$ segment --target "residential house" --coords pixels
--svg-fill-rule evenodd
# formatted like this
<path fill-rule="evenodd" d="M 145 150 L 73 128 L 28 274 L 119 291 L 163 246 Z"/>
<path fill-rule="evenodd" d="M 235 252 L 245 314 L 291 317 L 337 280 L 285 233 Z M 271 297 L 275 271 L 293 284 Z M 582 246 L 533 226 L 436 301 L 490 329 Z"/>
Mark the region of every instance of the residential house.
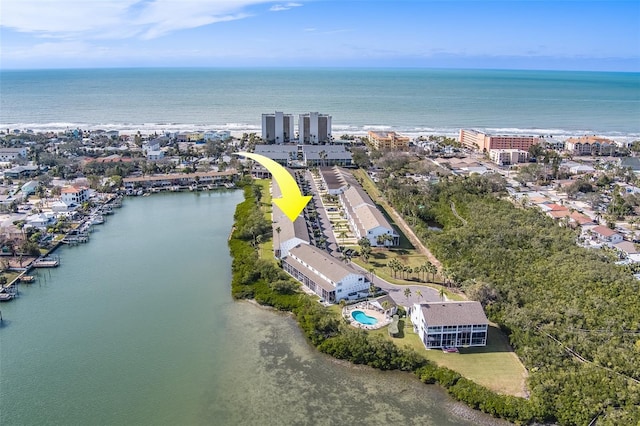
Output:
<path fill-rule="evenodd" d="M 36 189 L 39 185 L 40 184 L 36 181 L 31 180 L 33 181 L 29 181 L 23 185 L 22 184 L 21 191 L 25 199 L 30 195 L 35 194 Z"/>
<path fill-rule="evenodd" d="M 480 303 L 475 301 L 456 301 L 454 302 L 437 302 L 414 304 L 410 311 L 410 317 L 414 329 L 427 349 L 450 347 L 468 347 L 486 346 L 489 322 Z"/>
<path fill-rule="evenodd" d="M 609 228 L 605 226 L 600 225 L 591 229 L 592 236 L 593 234 L 599 242 L 606 243 L 613 245 L 619 243 L 623 241 L 623 236 L 619 233 L 614 230 Z"/>
<path fill-rule="evenodd" d="M 14 148 L 0 147 L 0 161 L 9 161 L 9 162 L 18 158 L 26 158 L 27 154 L 27 147 Z"/>
<path fill-rule="evenodd" d="M 80 205 L 89 200 L 90 192 L 88 188 L 84 187 L 68 186 L 64 186 L 61 191 L 61 201 L 68 205 L 73 205 L 71 204 Z"/>
<path fill-rule="evenodd" d="M 43 230 L 47 229 L 50 226 L 54 225 L 57 221 L 54 213 L 46 212 L 27 216 L 25 219 L 25 227 L 34 227 Z"/>
<path fill-rule="evenodd" d="M 14 179 L 20 179 L 37 176 L 39 173 L 39 167 L 34 165 L 29 165 L 25 166 L 17 166 L 10 169 L 5 170 L 4 173 L 5 178 Z"/>

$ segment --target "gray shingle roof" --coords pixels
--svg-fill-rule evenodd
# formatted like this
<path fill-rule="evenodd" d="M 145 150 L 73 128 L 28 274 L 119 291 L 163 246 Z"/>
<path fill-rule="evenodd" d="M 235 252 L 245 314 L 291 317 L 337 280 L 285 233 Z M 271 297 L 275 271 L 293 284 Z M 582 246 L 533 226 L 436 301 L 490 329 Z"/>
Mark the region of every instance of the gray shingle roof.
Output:
<path fill-rule="evenodd" d="M 301 260 L 307 265 L 322 274 L 335 283 L 340 281 L 350 274 L 358 274 L 358 272 L 342 262 L 338 259 L 333 257 L 324 251 L 316 247 L 305 244 L 301 244 L 290 250 L 290 254 Z"/>
<path fill-rule="evenodd" d="M 436 302 L 419 304 L 428 327 L 429 326 L 443 326 L 484 324 L 488 324 L 488 320 L 480 303 L 475 301 L 465 301 L 463 302 Z"/>

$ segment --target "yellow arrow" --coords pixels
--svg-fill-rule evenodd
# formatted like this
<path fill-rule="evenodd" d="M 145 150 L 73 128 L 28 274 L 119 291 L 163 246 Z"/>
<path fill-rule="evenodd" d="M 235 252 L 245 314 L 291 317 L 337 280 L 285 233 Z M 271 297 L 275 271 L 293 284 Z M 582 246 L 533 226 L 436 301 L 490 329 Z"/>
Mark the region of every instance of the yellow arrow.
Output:
<path fill-rule="evenodd" d="M 253 159 L 263 165 L 271 174 L 276 181 L 281 191 L 282 197 L 277 199 L 273 199 L 273 201 L 293 223 L 312 197 L 302 195 L 296 182 L 290 173 L 281 165 L 269 158 L 258 154 L 244 152 L 240 152 L 236 154 Z"/>

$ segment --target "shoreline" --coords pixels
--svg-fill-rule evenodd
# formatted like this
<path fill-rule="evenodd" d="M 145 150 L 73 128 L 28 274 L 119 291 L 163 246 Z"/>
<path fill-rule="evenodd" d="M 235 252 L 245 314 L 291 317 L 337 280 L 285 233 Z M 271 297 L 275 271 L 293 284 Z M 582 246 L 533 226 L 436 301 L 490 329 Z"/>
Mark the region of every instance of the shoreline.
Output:
<path fill-rule="evenodd" d="M 528 127 L 518 127 L 472 126 L 418 126 L 373 124 L 367 125 L 333 124 L 332 131 L 334 137 L 338 139 L 345 134 L 356 136 L 366 136 L 369 131 L 395 131 L 413 139 L 423 136 L 439 136 L 458 137 L 460 128 L 468 128 L 494 134 L 532 135 L 549 136 L 563 140 L 567 138 L 589 135 L 596 135 L 629 142 L 640 139 L 640 129 L 634 129 L 630 131 L 618 130 L 575 129 Z M 229 131 L 232 137 L 239 138 L 244 134 L 261 134 L 261 125 L 244 123 L 208 124 L 176 123 L 105 123 L 97 124 L 74 122 L 60 122 L 38 123 L 24 122 L 20 123 L 0 123 L 0 131 L 5 132 L 8 128 L 12 133 L 17 131 L 36 134 L 57 133 L 75 129 L 80 129 L 90 131 L 117 131 L 122 135 L 135 136 L 138 132 L 145 136 L 156 134 L 174 133 L 192 131 Z"/>

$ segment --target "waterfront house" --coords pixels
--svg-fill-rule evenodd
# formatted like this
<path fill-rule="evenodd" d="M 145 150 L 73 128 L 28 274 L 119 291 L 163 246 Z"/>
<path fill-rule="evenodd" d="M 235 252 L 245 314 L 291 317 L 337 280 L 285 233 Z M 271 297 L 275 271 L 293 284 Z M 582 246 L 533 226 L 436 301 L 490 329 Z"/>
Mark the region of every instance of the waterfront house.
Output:
<path fill-rule="evenodd" d="M 50 212 L 46 212 L 27 216 L 25 220 L 25 227 L 33 227 L 37 228 L 41 230 L 46 230 L 48 226 L 53 226 L 57 222 L 56 218 L 54 214 Z"/>
<path fill-rule="evenodd" d="M 89 200 L 90 194 L 90 190 L 86 187 L 66 186 L 61 189 L 61 201 L 68 205 L 74 204 L 79 205 Z"/>
<path fill-rule="evenodd" d="M 437 302 L 414 304 L 410 311 L 410 318 L 414 329 L 427 349 L 453 347 L 470 347 L 487 346 L 488 320 L 480 303 L 475 301 L 449 301 L 447 302 Z"/>

